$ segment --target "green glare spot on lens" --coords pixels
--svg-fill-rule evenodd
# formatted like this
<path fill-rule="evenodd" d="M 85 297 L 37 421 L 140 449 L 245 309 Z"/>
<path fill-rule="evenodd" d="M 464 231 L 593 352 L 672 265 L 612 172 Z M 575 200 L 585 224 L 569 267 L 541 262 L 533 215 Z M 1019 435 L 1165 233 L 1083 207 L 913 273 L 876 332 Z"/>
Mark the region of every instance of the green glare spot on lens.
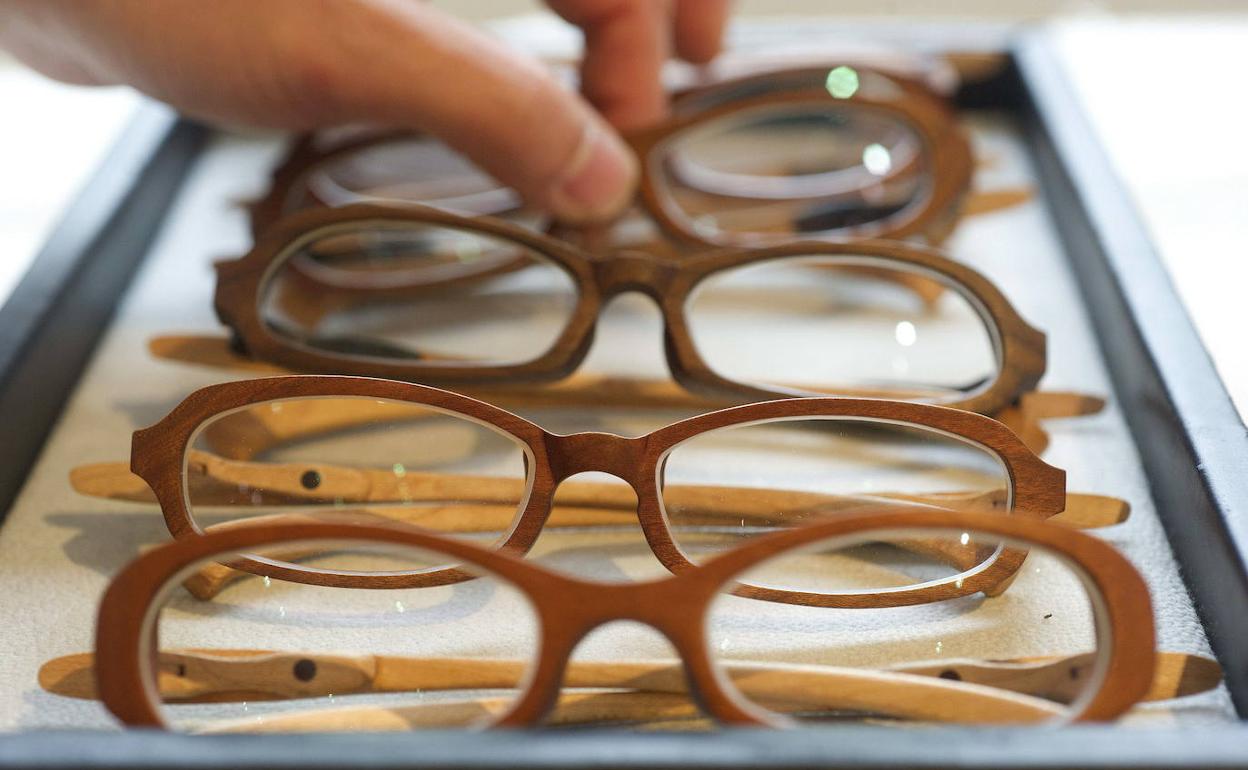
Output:
<path fill-rule="evenodd" d="M 852 97 L 857 91 L 859 87 L 859 75 L 853 68 L 841 65 L 833 69 L 828 73 L 825 84 L 827 90 L 833 98 L 844 99 Z"/>
<path fill-rule="evenodd" d="M 406 471 L 405 466 L 399 463 L 394 463 L 392 470 L 395 477 L 401 478 L 406 475 Z"/>

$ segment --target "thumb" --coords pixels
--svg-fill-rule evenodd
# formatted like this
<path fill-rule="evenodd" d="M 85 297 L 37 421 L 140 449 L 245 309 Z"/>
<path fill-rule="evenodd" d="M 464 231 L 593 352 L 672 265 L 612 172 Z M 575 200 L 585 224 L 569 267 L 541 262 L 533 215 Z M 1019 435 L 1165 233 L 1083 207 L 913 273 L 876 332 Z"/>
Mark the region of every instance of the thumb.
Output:
<path fill-rule="evenodd" d="M 342 119 L 373 121 L 428 131 L 474 161 L 501 182 L 517 190 L 529 202 L 566 221 L 601 220 L 615 214 L 631 200 L 638 174 L 636 158 L 614 131 L 579 95 L 563 87 L 540 63 L 510 50 L 486 34 L 421 3 L 392 2 L 373 5 L 348 5 L 357 11 L 335 21 L 334 44 L 321 49 L 322 69 L 314 68 L 312 80 L 328 87 L 331 104 Z"/>

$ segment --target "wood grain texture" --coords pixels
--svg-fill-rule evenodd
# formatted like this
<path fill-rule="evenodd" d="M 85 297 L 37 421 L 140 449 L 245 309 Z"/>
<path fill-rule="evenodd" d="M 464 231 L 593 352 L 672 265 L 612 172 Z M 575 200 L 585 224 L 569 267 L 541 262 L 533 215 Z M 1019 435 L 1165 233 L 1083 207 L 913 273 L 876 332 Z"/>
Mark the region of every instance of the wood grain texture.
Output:
<path fill-rule="evenodd" d="M 401 496 L 396 488 L 393 472 L 316 464 L 321 485 L 310 491 L 299 481 L 311 464 L 252 463 L 215 458 L 207 462 L 207 452 L 190 450 L 187 481 L 191 497 L 202 505 L 258 507 L 321 501 L 327 498 L 362 507 L 370 503 L 444 503 L 440 505 L 376 507 L 375 514 L 447 532 L 476 532 L 504 528 L 514 514 L 514 502 L 523 498 L 523 481 L 496 477 L 406 472 Z M 896 501 L 951 507 L 1006 509 L 1004 493 L 950 492 L 927 495 L 884 491 L 858 495 L 836 495 L 804 491 L 710 485 L 665 484 L 663 501 L 715 521 L 763 518 L 782 508 L 819 508 L 824 509 Z M 611 526 L 632 521 L 636 500 L 632 493 L 617 485 L 598 482 L 568 481 L 561 484 L 547 527 Z M 150 488 L 123 463 L 107 462 L 76 467 L 70 471 L 70 483 L 79 494 L 111 500 L 145 503 L 157 502 Z M 1113 496 L 1067 493 L 1065 508 L 1049 520 L 1084 530 L 1121 524 L 1130 517 L 1129 503 Z M 237 489 L 240 482 L 252 488 L 244 498 Z"/>
<path fill-rule="evenodd" d="M 203 560 L 231 561 L 235 553 L 301 547 L 300 543 L 333 541 L 403 545 L 443 555 L 467 568 L 492 574 L 523 592 L 532 603 L 541 626 L 542 647 L 523 690 L 507 710 L 492 717 L 494 725 L 517 726 L 538 723 L 550 713 L 558 697 L 573 648 L 593 629 L 613 620 L 633 620 L 654 627 L 672 643 L 681 658 L 691 693 L 709 716 L 726 725 L 785 725 L 782 715 L 752 705 L 710 657 L 704 617 L 708 606 L 745 572 L 767 560 L 814 543 L 884 531 L 926 530 L 973 531 L 1045 549 L 1068 562 L 1090 593 L 1101 642 L 1089 680 L 1097 690 L 1075 706 L 1075 721 L 1104 720 L 1118 716 L 1150 692 L 1157 660 L 1151 606 L 1143 579 L 1118 552 L 1098 539 L 1028 517 L 961 511 L 877 509 L 846 513 L 815 524 L 771 533 L 665 579 L 639 583 L 598 583 L 551 571 L 506 552 L 486 550 L 474 544 L 408 528 L 330 524 L 240 526 L 166 544 L 139 557 L 119 573 L 102 597 L 97 628 L 95 658 L 111 664 L 96 671 L 98 693 L 109 710 L 128 726 L 164 727 L 157 699 L 151 632 L 153 612 L 166 586 L 190 565 Z M 834 698 L 868 702 L 879 684 L 867 676 L 860 687 L 835 687 Z M 252 563 L 246 568 L 253 573 L 286 580 L 285 571 L 273 563 Z M 912 672 L 886 672 L 890 677 L 903 677 L 909 686 L 929 686 L 933 678 Z M 752 692 L 767 701 L 793 697 L 788 686 Z M 366 678 L 368 667 L 345 666 L 346 675 Z M 376 588 L 405 582 L 398 576 L 377 582 Z M 941 698 L 924 698 L 931 709 L 939 709 Z M 745 591 L 767 600 L 766 591 Z"/>
<path fill-rule="evenodd" d="M 193 449 L 187 457 L 187 495 L 199 506 L 248 508 L 247 521 L 283 522 L 352 521 L 359 523 L 399 523 L 439 532 L 464 534 L 507 531 L 517 516 L 517 502 L 524 498 L 524 479 L 407 472 L 398 490 L 393 472 L 315 464 L 320 484 L 310 491 L 299 481 L 311 464 L 280 465 L 205 458 L 207 453 Z M 803 491 L 723 486 L 666 484 L 661 502 L 679 509 L 684 524 L 756 527 L 760 533 L 773 524 L 776 511 L 818 511 L 821 516 L 839 510 L 897 501 L 953 509 L 1008 511 L 1005 491 L 919 495 L 882 491 L 866 495 L 833 495 Z M 630 527 L 636 524 L 636 497 L 629 487 L 595 482 L 563 481 L 542 529 Z M 154 503 L 156 499 L 147 484 L 121 463 L 104 463 L 73 468 L 69 479 L 77 492 L 107 499 Z M 1079 529 L 1114 526 L 1127 520 L 1131 507 L 1121 499 L 1105 496 L 1068 493 L 1065 509 L 1048 520 Z M 246 574 L 222 564 L 209 564 L 187 578 L 183 585 L 197 598 L 208 600 Z M 922 542 L 894 544 L 966 571 L 979 563 L 975 546 Z M 281 506 L 329 502 L 359 507 L 254 515 L 255 509 L 281 510 Z M 229 523 L 203 527 L 208 532 Z"/>
<path fill-rule="evenodd" d="M 448 658 L 329 654 L 307 652 L 207 648 L 159 651 L 156 684 L 164 702 L 189 703 L 296 699 L 370 692 L 410 692 L 518 688 L 531 661 L 514 659 Z M 997 660 L 952 659 L 898 664 L 879 669 L 875 673 L 918 675 L 937 679 L 945 687 L 911 687 L 911 678 L 879 676 L 880 694 L 874 712 L 895 717 L 914 717 L 930 706 L 915 702 L 946 693 L 958 696 L 957 683 L 979 685 L 1068 704 L 1082 693 L 1096 669 L 1096 653 Z M 723 664 L 724 671 L 747 695 L 754 696 L 766 689 L 784 692 L 783 700 L 791 704 L 824 709 L 844 708 L 836 702 L 844 669 L 821 664 L 787 665 L 782 663 L 730 661 Z M 651 692 L 687 692 L 687 685 L 678 662 L 667 660 L 592 661 L 572 660 L 565 670 L 563 688 L 612 688 Z M 1168 700 L 1206 692 L 1221 684 L 1221 667 L 1207 656 L 1158 651 L 1153 683 L 1141 702 Z M 81 653 L 53 658 L 40 667 L 38 679 L 44 690 L 64 697 L 97 699 L 93 653 Z M 973 721 L 956 707 L 939 715 L 957 721 Z M 311 677 L 294 673 L 305 660 L 315 663 Z M 820 683 L 809 689 L 805 681 Z"/>

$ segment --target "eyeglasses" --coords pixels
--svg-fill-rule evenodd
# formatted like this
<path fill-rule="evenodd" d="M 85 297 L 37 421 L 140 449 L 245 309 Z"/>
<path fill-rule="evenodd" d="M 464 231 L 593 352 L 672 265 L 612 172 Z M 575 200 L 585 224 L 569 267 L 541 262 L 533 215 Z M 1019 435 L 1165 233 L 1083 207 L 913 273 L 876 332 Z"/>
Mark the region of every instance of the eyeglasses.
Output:
<path fill-rule="evenodd" d="M 355 522 L 398 522 L 477 538 L 510 531 L 527 489 L 527 459 L 503 463 L 491 476 L 472 458 L 423 457 L 415 464 L 409 450 L 393 449 L 405 461 L 394 465 L 383 450 L 370 450 L 377 437 L 423 446 L 457 433 L 462 443 L 483 447 L 496 438 L 446 418 L 442 412 L 380 399 L 311 397 L 253 404 L 224 417 L 207 416 L 186 454 L 184 477 L 189 510 L 202 512 L 205 530 L 238 520 L 283 522 L 348 516 Z M 796 448 L 792 455 L 810 459 L 823 449 L 855 456 L 863 446 L 872 452 L 872 458 L 838 462 L 846 467 L 839 479 L 776 475 L 775 483 L 789 488 L 759 486 L 765 477 L 743 486 L 738 478 L 725 476 L 722 483 L 682 483 L 674 476 L 664 476 L 663 500 L 671 525 L 685 530 L 717 528 L 721 536 L 757 534 L 781 522 L 884 501 L 1008 511 L 1011 504 L 1008 484 L 971 478 L 936 485 L 932 479 L 941 475 L 936 444 L 919 450 L 930 467 L 910 466 L 914 475 L 891 478 L 886 465 L 905 461 L 896 449 L 875 450 L 870 436 L 850 436 L 867 418 L 846 418 L 839 423 L 847 432 L 835 442 Z M 626 528 L 636 521 L 637 496 L 626 486 L 586 480 L 561 481 L 541 524 L 542 531 Z M 69 479 L 77 492 L 110 500 L 158 503 L 147 481 L 130 473 L 131 463 L 104 462 L 73 468 Z M 1049 519 L 1080 530 L 1112 526 L 1127 520 L 1130 506 L 1116 497 L 1067 493 L 1062 511 Z M 187 581 L 187 588 L 204 600 L 215 596 L 239 573 L 227 567 L 214 565 Z M 788 433 L 809 435 L 817 422 L 805 426 L 787 425 Z M 681 453 L 712 451 L 712 444 L 688 445 Z M 871 475 L 886 478 L 892 487 L 863 483 Z M 315 464 L 307 464 L 309 446 L 318 447 Z M 843 478 L 850 470 L 861 475 L 851 483 Z M 755 427 L 743 439 L 764 433 Z M 775 440 L 782 440 L 786 431 L 775 431 Z M 481 456 L 498 456 L 498 448 Z"/>
<path fill-rule="evenodd" d="M 937 402 L 974 411 L 995 412 L 1034 387 L 1046 366 L 1044 335 L 1026 324 L 988 279 L 920 246 L 878 241 L 795 243 L 745 251 L 709 253 L 673 261 L 634 252 L 598 256 L 498 219 L 460 216 L 425 207 L 352 206 L 293 215 L 274 228 L 242 259 L 218 264 L 217 313 L 249 355 L 297 370 L 385 377 L 433 383 L 490 385 L 553 380 L 571 374 L 588 352 L 602 303 L 621 292 L 640 291 L 655 299 L 664 315 L 667 361 L 675 379 L 688 389 L 752 399 L 833 393 Z"/>
<path fill-rule="evenodd" d="M 626 137 L 642 162 L 641 204 L 670 238 L 691 245 L 760 245 L 794 237 L 905 237 L 920 234 L 937 243 L 951 228 L 970 184 L 971 150 L 944 101 L 918 82 L 868 68 L 844 65 L 780 70 L 695 88 L 676 96 L 670 120 Z M 540 219 L 520 209 L 518 198 L 442 145 L 415 134 L 387 133 L 347 139 L 324 150 L 311 141 L 301 144 L 274 173 L 270 193 L 252 206 L 253 233 L 262 234 L 285 214 L 307 208 L 366 202 L 419 202 L 463 213 L 513 216 L 540 226 Z"/>
<path fill-rule="evenodd" d="M 676 661 L 568 664 L 573 652 L 594 629 L 620 619 L 655 628 L 676 650 L 690 691 L 705 713 L 722 724 L 778 726 L 864 716 L 996 723 L 1112 719 L 1147 695 L 1155 672 L 1154 634 L 1147 588 L 1137 572 L 1113 548 L 1092 537 L 1028 518 L 970 511 L 877 509 L 835 515 L 815 524 L 770 533 L 669 578 L 634 584 L 586 581 L 456 539 L 407 527 L 321 524 L 243 526 L 166 544 L 143 555 L 116 576 L 101 601 L 95 651 L 99 697 L 126 725 L 211 730 L 371 729 L 468 722 L 510 726 L 535 725 L 554 708 L 562 683 L 596 689 L 575 698 L 577 721 L 591 715 L 663 716 L 684 689 Z M 859 555 L 884 544 L 963 542 L 968 537 L 999 551 L 1026 548 L 1048 574 L 1008 600 L 987 600 L 981 608 L 950 597 L 919 607 L 882 609 L 828 600 L 860 581 L 878 579 L 877 562 L 862 570 Z M 933 639 L 994 652 L 1046 644 L 1076 645 L 1084 650 L 1055 665 L 1070 681 L 1052 688 L 1016 675 L 990 676 L 983 665 L 949 661 Z M 253 577 L 210 606 L 179 604 L 176 582 L 205 561 L 229 562 Z M 349 590 L 342 579 L 295 583 L 282 560 L 291 550 L 317 551 L 331 567 L 325 574 L 369 575 L 376 591 Z M 234 702 L 173 706 L 172 702 L 204 690 L 204 668 Z M 271 658 L 248 661 L 227 656 L 221 641 L 239 639 L 278 650 Z M 414 579 L 452 562 L 467 582 L 417 588 Z M 1061 596 L 1061 618 L 1047 626 L 1030 616 Z M 443 701 L 440 690 L 469 689 L 482 697 L 467 704 Z M 795 588 L 801 600 L 790 605 L 758 600 Z M 184 657 L 181 647 L 205 648 L 198 659 Z M 1052 669 L 1030 670 L 1052 685 Z M 334 652 L 309 656 L 308 644 Z"/>
<path fill-rule="evenodd" d="M 941 508 L 994 506 L 1003 513 L 1049 518 L 1065 508 L 1064 473 L 1038 459 L 1005 427 L 986 417 L 933 406 L 880 400 L 800 399 L 752 404 L 701 415 L 634 439 L 596 432 L 558 436 L 503 410 L 454 393 L 401 382 L 344 377 L 294 376 L 219 384 L 194 392 L 162 421 L 134 435 L 130 467 L 152 490 L 174 538 L 191 538 L 262 515 L 269 521 L 397 522 L 454 533 L 494 548 L 523 553 L 532 548 L 545 525 L 605 527 L 627 523 L 633 510 L 650 548 L 663 566 L 676 573 L 770 529 L 792 527 L 840 511 L 883 502 Z M 950 574 L 839 599 L 835 601 L 890 606 L 978 592 L 999 593 L 1007 588 L 1026 554 L 980 548 L 970 540 L 952 547 L 914 543 L 915 550 L 944 559 Z M 294 554 L 282 568 L 285 579 L 371 588 L 377 577 L 303 568 Z M 220 566 L 195 577 L 187 586 L 204 598 L 219 592 L 238 572 Z M 132 495 L 132 484 L 109 465 L 75 484 Z M 454 583 L 463 577 L 450 566 L 411 578 L 422 585 Z M 613 474 L 632 489 L 575 479 L 561 490 L 564 480 L 593 470 Z M 1087 527 L 1117 522 L 1100 520 L 1112 506 L 1093 506 Z M 792 597 L 774 591 L 766 594 L 780 602 Z"/>

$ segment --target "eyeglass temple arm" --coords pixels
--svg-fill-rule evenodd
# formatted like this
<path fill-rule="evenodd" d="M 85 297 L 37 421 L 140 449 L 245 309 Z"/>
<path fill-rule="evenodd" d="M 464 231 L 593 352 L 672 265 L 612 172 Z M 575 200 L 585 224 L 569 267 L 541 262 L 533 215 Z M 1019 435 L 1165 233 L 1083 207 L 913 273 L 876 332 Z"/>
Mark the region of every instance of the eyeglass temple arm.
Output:
<path fill-rule="evenodd" d="M 204 529 L 210 532 L 241 526 L 310 523 L 345 523 L 357 525 L 376 525 L 413 524 L 410 520 L 396 516 L 392 509 L 335 509 L 328 511 L 303 511 L 242 518 L 215 524 Z M 913 538 L 891 542 L 894 546 L 936 559 L 961 571 L 965 571 L 983 562 L 991 549 L 973 540 L 966 543 L 928 539 Z M 183 580 L 183 585 L 192 596 L 203 601 L 210 601 L 233 582 L 252 576 L 252 572 L 238 569 L 227 562 L 210 562 L 202 565 Z M 271 558 L 293 563 L 325 555 L 325 549 L 304 547 L 286 549 L 266 554 Z M 1013 572 L 994 585 L 985 585 L 979 589 L 988 596 L 995 596 L 1005 591 L 1013 581 Z M 571 526 L 598 526 L 608 523 L 595 516 L 595 512 L 582 510 L 584 524 Z M 455 516 L 460 512 L 453 509 L 440 512 Z M 422 518 L 416 525 L 428 524 Z M 472 579 L 469 574 L 460 579 Z M 496 531 L 502 527 L 485 530 Z"/>
<path fill-rule="evenodd" d="M 995 661 L 963 659 L 896 665 L 877 670 L 815 665 L 790 666 L 761 662 L 726 662 L 723 669 L 742 692 L 752 699 L 781 703 L 800 709 L 853 709 L 907 718 L 979 721 L 993 708 L 1017 709 L 1017 695 L 1069 704 L 1087 685 L 1095 653 Z M 365 693 L 499 689 L 514 688 L 525 677 L 526 661 L 499 659 L 432 658 L 318 654 L 229 649 L 168 650 L 158 655 L 158 689 L 167 701 L 187 703 L 257 700 L 281 700 Z M 685 694 L 687 683 L 681 666 L 665 661 L 570 661 L 562 685 L 567 688 L 624 688 L 639 692 Z M 1197 655 L 1159 652 L 1153 686 L 1143 700 L 1163 700 L 1208 691 L 1221 682 L 1221 669 L 1214 660 Z M 52 659 L 40 667 L 39 682 L 46 691 L 69 697 L 96 698 L 93 655 L 85 653 Z"/>
<path fill-rule="evenodd" d="M 206 452 L 192 451 L 187 461 L 191 498 L 201 505 L 242 506 L 324 503 L 364 506 L 358 509 L 271 514 L 242 520 L 253 523 L 260 519 L 276 523 L 300 519 L 346 518 L 364 523 L 401 523 L 444 532 L 471 533 L 507 530 L 516 515 L 516 505 L 526 494 L 523 480 L 493 477 L 351 469 L 327 465 L 255 463 L 227 460 Z M 663 495 L 670 510 L 678 510 L 683 524 L 703 526 L 766 527 L 783 526 L 786 514 L 821 514 L 884 501 L 963 508 L 1005 508 L 1005 490 L 930 493 L 921 495 L 890 492 L 856 495 L 833 495 L 811 492 L 698 485 L 666 485 Z M 620 526 L 634 521 L 636 501 L 630 489 L 596 482 L 565 482 L 559 489 L 546 527 Z M 155 501 L 147 485 L 118 463 L 78 467 L 71 472 L 71 484 L 81 493 L 113 499 Z M 1050 520 L 1080 528 L 1108 526 L 1122 522 L 1130 513 L 1124 500 L 1090 495 L 1068 495 L 1066 510 Z M 896 544 L 965 570 L 983 561 L 977 545 L 915 539 Z M 242 573 L 225 564 L 206 564 L 186 580 L 186 588 L 199 599 L 211 599 Z M 985 589 L 990 596 L 1005 590 L 1009 583 L 1004 580 L 998 589 Z M 289 559 L 306 558 L 316 554 L 302 551 Z M 423 505 L 398 506 L 393 503 L 427 503 Z"/>
<path fill-rule="evenodd" d="M 389 512 L 407 522 L 451 532 L 490 531 L 507 527 L 525 493 L 525 483 L 520 479 L 466 475 L 349 468 L 323 464 L 256 463 L 230 460 L 193 449 L 187 461 L 192 499 L 206 506 L 269 506 L 332 501 L 336 504 L 371 505 L 444 502 L 436 506 L 393 509 Z M 779 526 L 786 511 L 820 512 L 882 501 L 901 501 L 927 505 L 1004 508 L 1004 490 L 935 492 L 922 494 L 883 491 L 866 494 L 835 494 L 732 486 L 669 484 L 662 489 L 666 505 L 686 518 L 712 523 L 745 521 L 758 526 Z M 632 492 L 624 486 L 594 482 L 568 481 L 560 485 L 548 526 L 614 525 L 633 520 L 636 501 Z M 156 502 L 150 488 L 121 463 L 100 463 L 73 468 L 69 477 L 75 490 L 90 496 L 138 502 Z M 1069 493 L 1064 511 L 1050 519 L 1079 529 L 1112 526 L 1126 520 L 1130 509 L 1124 500 L 1106 496 Z M 387 509 L 379 507 L 371 512 L 387 516 Z"/>
<path fill-rule="evenodd" d="M 426 703 L 393 707 L 363 706 L 332 709 L 316 709 L 279 714 L 261 719 L 233 720 L 214 724 L 195 733 L 200 735 L 319 732 L 391 732 L 438 728 L 461 728 L 501 717 L 514 703 L 513 699 L 495 697 L 438 703 Z M 606 724 L 686 727 L 710 723 L 687 696 L 662 693 L 617 691 L 601 693 L 563 693 L 552 714 L 545 720 L 546 724 L 560 726 Z"/>
<path fill-rule="evenodd" d="M 558 382 L 540 386 L 500 385 L 461 387 L 461 392 L 512 408 L 536 408 L 592 405 L 598 408 L 650 409 L 709 409 L 741 403 L 745 399 L 692 393 L 672 381 L 626 378 L 587 374 L 575 374 Z M 1038 422 L 1042 419 L 1080 416 L 1100 412 L 1105 401 L 1097 396 L 1063 392 L 1033 391 L 1022 396 L 1019 402 L 993 415 L 1013 430 L 1033 452 L 1040 454 L 1048 445 L 1048 435 Z M 231 350 L 227 338 L 206 336 L 157 336 L 148 342 L 150 351 L 158 358 L 225 369 L 239 369 L 262 374 L 290 374 L 290 370 L 243 356 Z M 905 397 L 904 392 L 857 390 L 856 395 L 867 397 Z M 286 426 L 285 441 L 300 435 L 294 426 Z M 838 395 L 855 395 L 846 389 Z"/>
<path fill-rule="evenodd" d="M 487 399 L 504 406 L 523 407 L 587 406 L 638 409 L 709 409 L 746 403 L 754 399 L 744 396 L 694 394 L 673 381 L 664 379 L 627 378 L 596 374 L 577 373 L 556 382 L 537 384 L 464 384 L 455 386 L 458 392 Z M 267 375 L 298 373 L 274 364 L 250 358 L 233 350 L 227 338 L 210 335 L 167 335 L 149 339 L 149 350 L 156 358 L 224 369 L 235 369 Z M 868 397 L 919 398 L 948 395 L 929 390 L 855 388 L 846 386 L 827 390 L 828 395 Z M 778 386 L 798 392 L 810 392 L 810 386 L 782 385 Z M 283 421 L 281 415 L 273 415 L 271 422 Z"/>

